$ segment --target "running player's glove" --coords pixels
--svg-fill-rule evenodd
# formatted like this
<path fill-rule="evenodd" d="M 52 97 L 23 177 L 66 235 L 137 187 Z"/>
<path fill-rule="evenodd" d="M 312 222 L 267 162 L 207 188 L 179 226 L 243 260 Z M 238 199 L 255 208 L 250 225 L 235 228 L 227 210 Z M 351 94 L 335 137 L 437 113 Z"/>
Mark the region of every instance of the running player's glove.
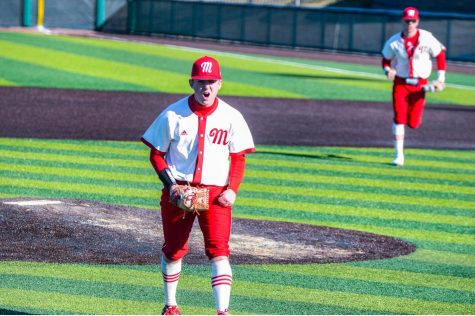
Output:
<path fill-rule="evenodd" d="M 194 212 L 199 214 L 199 211 L 205 211 L 209 209 L 209 190 L 206 188 L 202 188 L 194 187 L 187 185 L 178 185 L 179 190 L 180 194 L 176 202 L 177 206 L 187 212 Z"/>

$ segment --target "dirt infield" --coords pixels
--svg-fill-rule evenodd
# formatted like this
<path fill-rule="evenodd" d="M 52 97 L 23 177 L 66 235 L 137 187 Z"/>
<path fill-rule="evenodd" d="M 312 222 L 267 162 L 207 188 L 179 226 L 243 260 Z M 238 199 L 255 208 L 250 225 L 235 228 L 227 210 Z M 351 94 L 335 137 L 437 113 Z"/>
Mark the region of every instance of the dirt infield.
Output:
<path fill-rule="evenodd" d="M 155 118 L 167 105 L 184 96 L 171 94 L 52 89 L 0 87 L 0 137 L 9 137 L 78 139 L 139 140 L 143 133 Z M 269 98 L 235 97 L 222 98 L 241 111 L 249 124 L 256 144 L 380 147 L 392 147 L 391 127 L 392 113 L 391 105 L 387 103 L 328 100 L 304 100 Z M 407 128 L 406 147 L 424 148 L 475 149 L 475 108 L 449 105 L 427 105 L 424 117 L 424 122 L 421 128 L 414 131 Z"/>
<path fill-rule="evenodd" d="M 163 241 L 160 212 L 130 207 L 110 205 L 96 202 L 79 200 L 48 200 L 59 204 L 31 205 L 4 204 L 12 199 L 0 200 L 0 260 L 19 260 L 66 263 L 70 262 L 100 264 L 160 264 L 160 247 Z M 394 238 L 361 232 L 290 223 L 238 219 L 234 219 L 231 240 L 232 262 L 238 264 L 293 263 L 320 263 L 341 262 L 387 258 L 405 255 L 414 251 L 415 246 Z M 208 262 L 204 252 L 203 240 L 196 222 L 190 240 L 190 250 L 184 261 L 188 263 L 199 264 Z M 19 201 L 33 203 L 27 199 L 14 199 L 15 203 Z"/>

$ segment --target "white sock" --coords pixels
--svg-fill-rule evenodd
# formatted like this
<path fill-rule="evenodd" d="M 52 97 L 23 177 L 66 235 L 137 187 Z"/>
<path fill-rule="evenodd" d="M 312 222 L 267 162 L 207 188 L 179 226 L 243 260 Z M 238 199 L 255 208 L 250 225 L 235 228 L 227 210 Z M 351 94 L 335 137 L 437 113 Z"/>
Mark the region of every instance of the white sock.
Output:
<path fill-rule="evenodd" d="M 229 309 L 230 295 L 231 291 L 232 279 L 232 272 L 229 260 L 227 259 L 222 259 L 224 260 L 212 261 L 211 264 L 212 269 L 211 274 L 211 283 L 216 304 L 216 309 L 220 311 L 224 311 Z"/>
<path fill-rule="evenodd" d="M 163 285 L 165 297 L 164 296 L 165 301 L 165 305 L 170 306 L 177 305 L 176 298 L 176 292 L 181 271 L 182 267 L 182 259 L 172 262 L 168 262 L 162 255 L 161 264 L 161 268 L 163 279 Z"/>
<path fill-rule="evenodd" d="M 392 133 L 394 137 L 394 147 L 396 156 L 403 156 L 404 146 L 405 128 L 404 124 L 397 124 L 393 123 L 392 128 Z"/>

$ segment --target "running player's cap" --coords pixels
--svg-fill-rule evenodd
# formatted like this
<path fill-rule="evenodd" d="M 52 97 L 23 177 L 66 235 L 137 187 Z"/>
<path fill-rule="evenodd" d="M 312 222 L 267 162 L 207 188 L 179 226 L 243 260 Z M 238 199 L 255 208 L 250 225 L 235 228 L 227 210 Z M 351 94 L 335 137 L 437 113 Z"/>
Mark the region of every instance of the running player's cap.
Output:
<path fill-rule="evenodd" d="M 220 70 L 220 66 L 217 60 L 211 57 L 203 56 L 195 61 L 193 64 L 191 74 L 191 79 L 204 80 L 220 80 L 222 79 Z"/>
<path fill-rule="evenodd" d="M 416 8 L 412 7 L 409 7 L 405 8 L 402 15 L 402 19 L 407 20 L 418 20 L 419 18 L 419 12 Z"/>

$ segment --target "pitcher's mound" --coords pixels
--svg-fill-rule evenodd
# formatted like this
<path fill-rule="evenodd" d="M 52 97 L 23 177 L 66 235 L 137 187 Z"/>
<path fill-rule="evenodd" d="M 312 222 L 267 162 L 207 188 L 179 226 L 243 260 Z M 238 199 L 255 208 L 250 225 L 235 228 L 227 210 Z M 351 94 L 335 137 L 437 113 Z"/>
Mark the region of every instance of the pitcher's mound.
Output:
<path fill-rule="evenodd" d="M 120 206 L 81 200 L 43 200 L 21 199 L 1 199 L 0 204 L 0 260 L 22 260 L 67 263 L 124 264 L 160 264 L 162 236 L 160 211 L 156 211 L 124 206 Z M 395 238 L 361 232 L 300 224 L 240 219 L 234 219 L 231 240 L 231 259 L 234 264 L 253 263 L 324 263 L 389 258 L 409 254 L 415 250 L 415 246 Z M 189 252 L 185 259 L 187 263 L 207 263 L 201 232 L 195 221 L 190 241 Z"/>

